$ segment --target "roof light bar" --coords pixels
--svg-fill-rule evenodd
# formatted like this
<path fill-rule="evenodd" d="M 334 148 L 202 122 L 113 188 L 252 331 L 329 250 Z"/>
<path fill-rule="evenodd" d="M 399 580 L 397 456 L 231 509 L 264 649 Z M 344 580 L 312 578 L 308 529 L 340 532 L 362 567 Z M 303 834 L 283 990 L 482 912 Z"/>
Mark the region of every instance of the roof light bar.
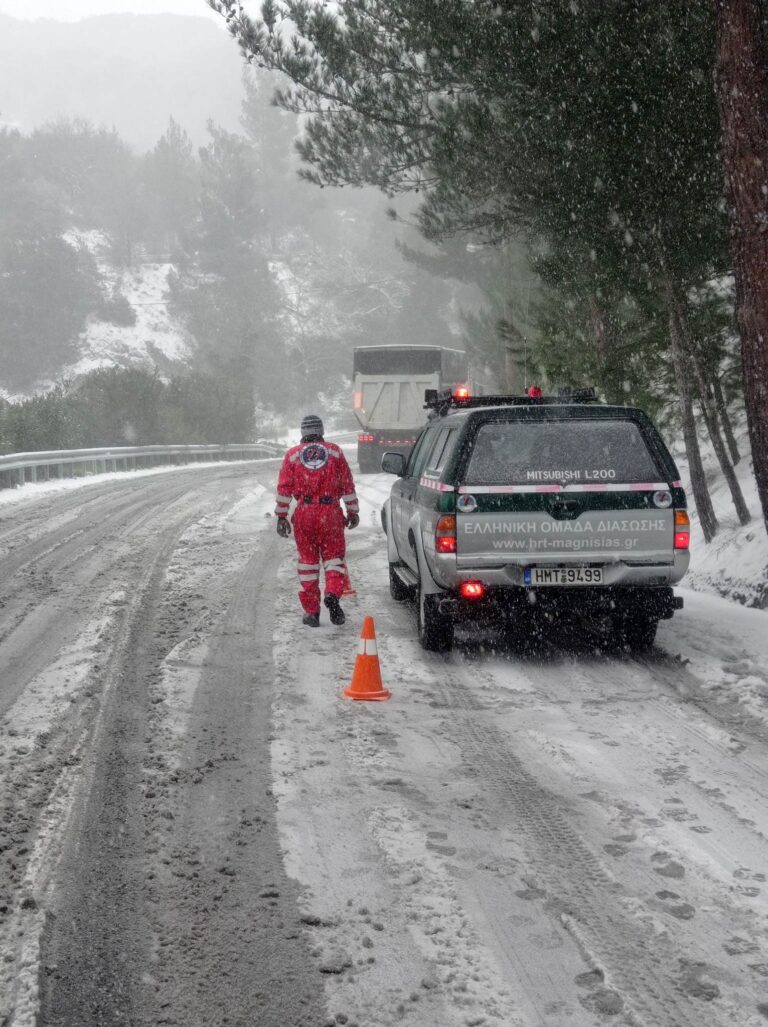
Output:
<path fill-rule="evenodd" d="M 557 395 L 544 396 L 539 386 L 532 386 L 527 396 L 498 394 L 477 396 L 460 395 L 458 391 L 429 389 L 425 390 L 425 409 L 430 409 L 441 415 L 445 414 L 451 409 L 463 409 L 494 406 L 529 406 L 597 403 L 595 388 L 560 390 Z"/>

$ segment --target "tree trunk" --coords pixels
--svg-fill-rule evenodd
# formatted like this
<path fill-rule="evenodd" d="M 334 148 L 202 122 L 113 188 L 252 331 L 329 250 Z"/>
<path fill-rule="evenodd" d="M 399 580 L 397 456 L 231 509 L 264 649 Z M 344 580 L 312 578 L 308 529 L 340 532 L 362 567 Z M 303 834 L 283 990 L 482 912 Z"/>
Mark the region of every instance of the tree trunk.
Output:
<path fill-rule="evenodd" d="M 728 412 L 724 394 L 720 381 L 716 378 L 712 384 L 714 401 L 726 439 L 732 462 L 734 466 L 738 464 L 740 460 L 740 453 L 736 442 L 731 420 Z"/>
<path fill-rule="evenodd" d="M 691 391 L 685 365 L 684 343 L 675 314 L 674 305 L 670 303 L 669 314 L 669 324 L 672 360 L 680 402 L 683 432 L 694 499 L 705 541 L 710 542 L 718 531 L 719 527 L 705 478 L 696 429 Z"/>
<path fill-rule="evenodd" d="M 679 296 L 675 294 L 673 316 L 676 320 L 679 333 L 684 343 L 685 355 L 693 368 L 705 421 L 720 467 L 728 485 L 737 515 L 742 526 L 750 522 L 751 516 L 745 502 L 739 482 L 728 456 L 719 425 L 716 410 L 709 391 L 709 385 L 703 370 L 698 346 L 691 336 L 684 310 Z"/>
<path fill-rule="evenodd" d="M 595 352 L 603 369 L 607 364 L 609 355 L 609 332 L 604 311 L 594 295 L 591 295 L 589 301 L 589 312 L 593 331 Z"/>
<path fill-rule="evenodd" d="M 527 341 L 510 317 L 500 319 L 497 323 L 496 329 L 504 348 L 504 369 L 506 392 L 514 394 L 521 394 L 528 385 Z"/>
<path fill-rule="evenodd" d="M 715 0 L 717 31 L 716 87 L 721 119 L 725 178 L 730 206 L 731 240 L 736 287 L 736 314 L 741 340 L 745 404 L 756 480 L 765 523 L 768 529 L 768 86 L 761 17 L 763 4 L 758 0 Z"/>

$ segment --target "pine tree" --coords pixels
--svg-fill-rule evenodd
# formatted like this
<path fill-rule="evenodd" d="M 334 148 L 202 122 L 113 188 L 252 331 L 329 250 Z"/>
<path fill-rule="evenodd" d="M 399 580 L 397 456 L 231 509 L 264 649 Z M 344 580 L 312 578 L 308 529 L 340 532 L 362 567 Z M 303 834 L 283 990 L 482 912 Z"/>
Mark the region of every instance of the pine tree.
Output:
<path fill-rule="evenodd" d="M 68 221 L 68 212 L 59 190 L 42 175 L 36 173 L 39 166 L 35 150 L 30 140 L 14 132 L 0 131 L 0 383 L 13 389 L 27 388 L 75 355 L 77 335 L 84 325 L 88 314 L 98 302 L 97 269 L 89 255 L 79 250 L 63 237 Z"/>
<path fill-rule="evenodd" d="M 230 30 L 251 60 L 287 74 L 293 85 L 278 91 L 278 101 L 291 110 L 310 115 L 300 147 L 310 180 L 327 185 L 371 183 L 393 195 L 408 190 L 424 194 L 418 218 L 424 235 L 436 241 L 456 232 L 472 232 L 495 244 L 522 237 L 538 252 L 567 255 L 578 279 L 595 351 L 606 356 L 611 339 L 610 322 L 628 324 L 618 312 L 646 306 L 643 293 L 658 294 L 657 326 L 675 324 L 691 290 L 727 270 L 718 152 L 719 132 L 715 100 L 706 78 L 714 60 L 715 27 L 711 9 L 699 0 L 671 0 L 664 4 L 628 4 L 622 0 L 578 4 L 564 0 L 545 5 L 529 0 L 513 4 L 441 0 L 344 0 L 332 10 L 319 0 L 271 0 L 263 5 L 261 21 L 249 20 L 236 0 L 210 0 L 228 19 Z M 702 477 L 695 490 L 705 505 L 706 485 Z M 691 403 L 680 394 L 681 417 Z"/>
<path fill-rule="evenodd" d="M 145 156 L 142 176 L 150 212 L 148 232 L 156 239 L 162 253 L 181 259 L 189 252 L 192 234 L 198 213 L 198 200 L 200 189 L 200 171 L 191 140 L 185 130 L 171 117 L 167 130 L 150 153 Z"/>

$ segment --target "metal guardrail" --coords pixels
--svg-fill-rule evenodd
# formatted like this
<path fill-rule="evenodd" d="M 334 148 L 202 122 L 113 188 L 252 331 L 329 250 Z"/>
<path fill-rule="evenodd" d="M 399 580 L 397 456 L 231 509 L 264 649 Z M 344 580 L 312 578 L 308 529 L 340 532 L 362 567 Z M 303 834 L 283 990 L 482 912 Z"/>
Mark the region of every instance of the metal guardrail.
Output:
<path fill-rule="evenodd" d="M 268 444 L 257 443 L 251 444 L 203 445 L 157 445 L 138 447 L 118 447 L 61 451 L 45 451 L 0 455 L 0 489 L 28 483 L 82 476 L 121 470 L 128 471 L 154 467 L 226 460 L 247 460 L 279 456 L 283 450 Z"/>

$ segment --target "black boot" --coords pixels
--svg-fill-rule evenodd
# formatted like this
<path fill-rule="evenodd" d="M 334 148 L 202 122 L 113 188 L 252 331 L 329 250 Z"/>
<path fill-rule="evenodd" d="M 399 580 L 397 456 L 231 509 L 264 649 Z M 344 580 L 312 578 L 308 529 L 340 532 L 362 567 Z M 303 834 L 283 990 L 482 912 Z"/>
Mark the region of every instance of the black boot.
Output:
<path fill-rule="evenodd" d="M 340 605 L 339 598 L 333 595 L 327 595 L 324 600 L 324 604 L 329 609 L 331 623 L 335 625 L 343 625 L 346 619 L 343 611 Z"/>
<path fill-rule="evenodd" d="M 303 624 L 309 626 L 314 627 L 318 627 L 320 622 L 319 613 L 313 614 L 305 614 L 303 618 Z"/>

